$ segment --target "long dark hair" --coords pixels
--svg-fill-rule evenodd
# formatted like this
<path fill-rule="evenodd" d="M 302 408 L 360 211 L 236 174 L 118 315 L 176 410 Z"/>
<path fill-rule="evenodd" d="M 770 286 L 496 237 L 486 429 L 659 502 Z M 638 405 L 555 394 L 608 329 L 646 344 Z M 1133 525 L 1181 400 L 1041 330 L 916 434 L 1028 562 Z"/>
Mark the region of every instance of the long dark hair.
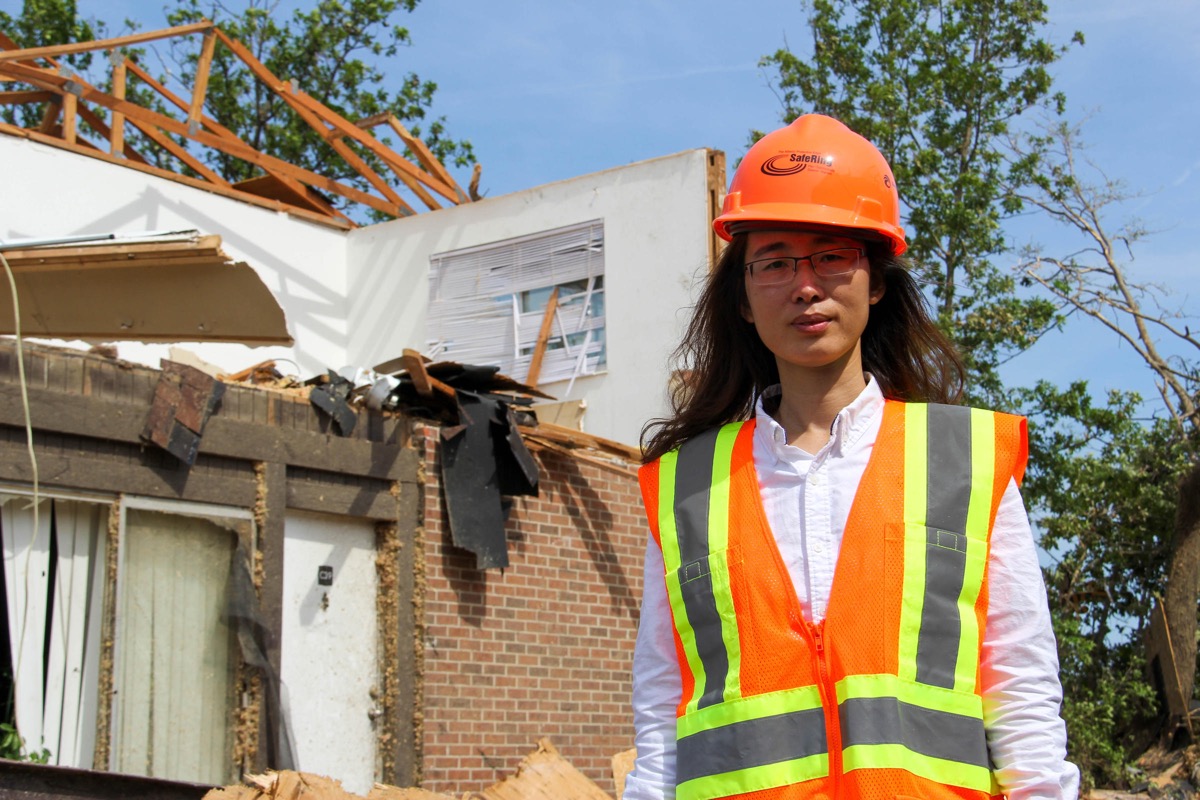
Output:
<path fill-rule="evenodd" d="M 760 340 L 755 328 L 740 313 L 747 303 L 743 274 L 747 234 L 736 234 L 717 261 L 695 306 L 683 339 L 671 358 L 677 369 L 670 393 L 672 417 L 651 420 L 642 430 L 643 459 L 650 462 L 702 432 L 731 421 L 749 419 L 760 394 L 780 380 L 774 355 Z M 872 306 L 861 342 L 863 369 L 874 376 L 886 398 L 908 401 L 954 403 L 961 397 L 965 373 L 961 359 L 931 318 L 926 301 L 903 260 L 893 255 L 883 243 L 866 242 L 870 268 L 884 281 L 885 291 L 879 302 Z"/>

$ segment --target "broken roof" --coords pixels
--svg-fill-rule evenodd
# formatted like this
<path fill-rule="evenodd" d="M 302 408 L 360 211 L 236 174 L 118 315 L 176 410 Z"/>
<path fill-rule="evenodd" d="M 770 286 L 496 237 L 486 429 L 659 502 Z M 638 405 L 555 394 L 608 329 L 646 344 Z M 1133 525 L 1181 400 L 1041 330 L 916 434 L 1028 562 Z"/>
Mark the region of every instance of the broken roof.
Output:
<path fill-rule="evenodd" d="M 0 242 L 0 258 L 6 271 L 10 270 L 19 304 L 19 316 L 11 301 L 0 300 L 0 334 L 13 334 L 19 330 L 22 335 L 100 341 L 133 340 L 148 342 L 205 341 L 243 342 L 249 344 L 292 344 L 282 308 L 255 271 L 246 263 L 234 261 L 221 250 L 221 237 L 188 231 L 139 237 L 82 236 L 53 241 Z"/>
<path fill-rule="evenodd" d="M 0 122 L 0 133 L 19 136 L 316 221 L 347 228 L 356 225 L 324 196 L 333 195 L 392 217 L 409 216 L 417 212 L 399 193 L 405 190 L 431 210 L 472 200 L 435 156 L 391 114 L 351 122 L 292 84 L 273 75 L 247 48 L 208 21 L 109 39 L 22 49 L 0 32 L 0 82 L 32 88 L 0 92 L 0 104 L 44 106 L 39 126 L 27 128 Z M 265 89 L 276 94 L 305 123 L 312 127 L 344 160 L 348 173 L 364 179 L 369 191 L 302 168 L 258 150 L 203 112 L 210 66 L 216 46 L 227 47 Z M 148 42 L 201 35 L 197 72 L 190 98 L 180 98 L 123 53 L 121 48 Z M 91 51 L 110 51 L 112 93 L 102 91 L 60 65 L 54 58 Z M 196 156 L 207 148 L 255 165 L 261 176 L 232 184 Z M 137 80 L 166 106 L 178 109 L 178 117 L 126 100 L 127 81 Z M 396 134 L 419 163 L 413 163 L 372 134 L 382 124 Z M 134 148 L 124 139 L 127 124 L 143 135 L 146 147 L 156 148 L 155 160 Z M 381 175 L 363 158 L 368 153 L 385 166 L 390 176 Z M 177 171 L 154 165 L 153 160 L 176 165 Z"/>

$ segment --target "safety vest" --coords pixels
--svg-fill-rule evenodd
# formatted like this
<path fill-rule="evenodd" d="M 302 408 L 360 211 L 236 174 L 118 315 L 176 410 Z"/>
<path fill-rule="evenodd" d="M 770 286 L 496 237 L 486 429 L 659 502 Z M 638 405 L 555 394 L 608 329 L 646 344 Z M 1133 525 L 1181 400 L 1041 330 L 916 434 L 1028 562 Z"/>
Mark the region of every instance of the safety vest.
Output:
<path fill-rule="evenodd" d="M 1027 454 L 1024 418 L 964 407 L 886 402 L 878 437 L 849 513 L 825 619 L 817 626 L 806 621 L 763 511 L 753 459 L 754 421 L 733 423 L 700 435 L 641 469 L 639 476 L 652 532 L 662 551 L 682 684 L 678 709 L 676 787 L 679 800 L 753 796 L 756 800 L 892 798 L 986 798 L 999 795 L 985 739 L 979 669 L 987 606 L 987 559 L 991 527 L 1009 480 L 1023 475 Z"/>

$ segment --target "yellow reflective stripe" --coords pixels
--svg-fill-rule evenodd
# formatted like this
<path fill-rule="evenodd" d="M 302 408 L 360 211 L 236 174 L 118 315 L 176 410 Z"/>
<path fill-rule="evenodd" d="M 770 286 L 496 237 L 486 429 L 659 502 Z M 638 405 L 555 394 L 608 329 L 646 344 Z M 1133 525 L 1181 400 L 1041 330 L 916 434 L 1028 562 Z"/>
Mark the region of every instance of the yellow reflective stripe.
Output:
<path fill-rule="evenodd" d="M 663 455 L 659 461 L 658 490 L 658 519 L 659 535 L 665 568 L 668 573 L 679 569 L 681 565 L 674 509 L 676 474 L 678 451 L 672 451 Z"/>
<path fill-rule="evenodd" d="M 815 686 L 806 686 L 742 698 L 738 700 L 708 707 L 688 713 L 677 721 L 677 739 L 712 729 L 744 721 L 793 712 L 821 708 L 821 700 L 819 688 Z"/>
<path fill-rule="evenodd" d="M 903 583 L 900 613 L 900 629 L 898 637 L 898 671 L 901 677 L 911 680 L 916 678 L 919 634 L 923 608 L 925 577 L 925 537 L 924 524 L 927 514 L 928 487 L 927 482 L 928 442 L 927 405 L 914 403 L 905 405 L 903 496 L 905 525 L 903 539 Z"/>
<path fill-rule="evenodd" d="M 726 424 L 718 434 L 715 446 L 712 484 L 709 507 L 709 553 L 727 550 L 729 541 L 730 482 L 733 446 L 743 422 Z M 719 572 L 713 569 L 712 578 L 715 605 L 722 622 L 721 633 L 727 655 L 727 666 L 724 696 L 725 701 L 741 698 L 740 673 L 740 645 L 737 617 L 733 599 L 728 559 L 723 559 L 724 569 Z"/>
<path fill-rule="evenodd" d="M 972 555 L 966 559 L 962 591 L 959 602 L 961 621 L 959 645 L 955 669 L 954 689 L 967 692 L 975 689 L 981 634 L 974 608 L 983 585 L 990 525 L 995 465 L 995 414 L 987 410 L 971 409 L 971 485 L 966 530 L 968 553 Z"/>
<path fill-rule="evenodd" d="M 995 416 L 993 412 L 977 409 L 971 409 L 971 465 L 972 485 L 965 533 L 972 539 L 983 541 L 988 537 L 995 469 Z"/>
<path fill-rule="evenodd" d="M 863 698 L 895 697 L 907 703 L 939 711 L 975 718 L 982 720 L 982 699 L 972 692 L 961 692 L 909 681 L 890 674 L 850 675 L 838 682 L 835 688 L 839 704 L 848 699 Z"/>
<path fill-rule="evenodd" d="M 702 800 L 708 798 L 725 797 L 784 786 L 825 777 L 829 774 L 829 760 L 827 754 L 819 754 L 798 759 L 723 773 L 718 775 L 699 778 L 679 784 L 676 788 L 676 800 Z"/>
<path fill-rule="evenodd" d="M 671 451 L 661 457 L 659 464 L 658 499 L 659 535 L 664 560 L 667 595 L 676 630 L 680 638 L 684 655 L 694 679 L 693 695 L 688 704 L 693 708 L 699 699 L 700 690 L 705 684 L 705 670 L 697 648 L 695 634 L 692 629 L 682 595 L 679 577 L 681 562 L 674 507 L 676 470 L 678 451 Z"/>
<path fill-rule="evenodd" d="M 969 765 L 923 755 L 897 744 L 881 744 L 877 745 L 856 745 L 843 750 L 843 772 L 866 768 L 881 769 L 902 769 L 931 781 L 989 793 L 994 785 L 991 771 L 987 768 Z"/>

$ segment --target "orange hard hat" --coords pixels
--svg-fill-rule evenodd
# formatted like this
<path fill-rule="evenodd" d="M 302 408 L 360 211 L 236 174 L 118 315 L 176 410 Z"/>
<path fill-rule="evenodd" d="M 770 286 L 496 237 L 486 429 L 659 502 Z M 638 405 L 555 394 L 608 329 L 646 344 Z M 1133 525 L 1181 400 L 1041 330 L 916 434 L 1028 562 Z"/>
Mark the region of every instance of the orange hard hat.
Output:
<path fill-rule="evenodd" d="M 779 223 L 820 227 L 830 226 L 874 232 L 885 239 L 896 256 L 907 249 L 904 232 L 899 223 L 899 199 L 892 172 L 885 158 L 872 143 L 831 117 L 811 113 L 798 118 L 789 125 L 766 135 L 751 147 L 734 174 L 721 214 L 714 221 L 715 232 L 727 241 L 745 222 L 749 228 Z"/>

